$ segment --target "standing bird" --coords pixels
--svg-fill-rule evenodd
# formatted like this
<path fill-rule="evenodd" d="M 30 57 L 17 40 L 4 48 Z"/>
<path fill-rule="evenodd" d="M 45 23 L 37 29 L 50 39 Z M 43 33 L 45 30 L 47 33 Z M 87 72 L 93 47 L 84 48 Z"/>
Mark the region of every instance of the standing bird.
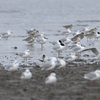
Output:
<path fill-rule="evenodd" d="M 72 29 L 73 25 L 72 24 L 70 25 L 62 26 L 67 29 Z"/>
<path fill-rule="evenodd" d="M 52 48 L 58 52 L 58 56 L 59 56 L 61 51 L 65 48 L 65 46 L 61 40 L 59 40 L 59 44 L 51 46 L 53 47 L 50 48 Z"/>
<path fill-rule="evenodd" d="M 28 68 L 22 73 L 22 74 L 20 78 L 23 80 L 26 80 L 27 82 L 28 85 L 28 80 L 32 78 L 32 74 Z"/>
<path fill-rule="evenodd" d="M 43 44 L 45 44 L 47 40 L 47 38 L 46 40 L 44 36 L 40 37 L 39 36 L 36 40 L 40 45 L 41 43 L 41 50 L 43 50 Z"/>
<path fill-rule="evenodd" d="M 97 71 L 94 71 L 84 75 L 84 78 L 89 80 L 93 81 L 94 86 L 95 84 L 95 80 L 96 80 L 100 79 L 100 70 L 95 70 Z"/>
<path fill-rule="evenodd" d="M 71 55 L 65 57 L 65 61 L 69 63 L 70 63 L 76 60 L 76 58 L 77 58 L 75 54 L 71 54 Z"/>
<path fill-rule="evenodd" d="M 13 31 L 9 30 L 5 33 L 1 33 L 2 37 L 3 38 L 9 39 L 7 38 L 10 36 L 12 32 Z"/>
<path fill-rule="evenodd" d="M 24 58 L 24 60 L 25 58 L 27 63 L 27 59 L 30 55 L 30 51 L 28 50 L 23 51 L 25 52 L 20 53 L 16 53 L 16 55 L 18 55 Z"/>
<path fill-rule="evenodd" d="M 40 66 L 42 69 L 43 70 L 48 70 L 48 73 L 50 73 L 50 70 L 54 69 L 56 65 L 57 60 L 58 59 L 54 57 L 50 57 L 49 60 L 50 61 L 42 62 L 44 63 Z"/>
<path fill-rule="evenodd" d="M 39 61 L 44 62 L 49 61 L 49 58 L 44 54 L 42 57 L 42 59 L 38 59 Z"/>
<path fill-rule="evenodd" d="M 60 68 L 64 68 L 66 65 L 66 64 L 65 60 L 61 59 L 57 59 L 57 64 L 55 68 L 60 69 Z"/>
<path fill-rule="evenodd" d="M 11 76 L 14 76 L 14 71 L 17 71 L 19 67 L 19 63 L 17 61 L 13 61 L 15 62 L 11 65 L 9 65 L 5 66 L 5 70 L 11 71 Z"/>
<path fill-rule="evenodd" d="M 88 30 L 90 31 L 85 32 L 85 36 L 87 37 L 87 42 L 89 37 L 90 41 L 94 36 L 94 35 L 97 31 L 97 28 L 93 28 L 93 29 Z"/>
<path fill-rule="evenodd" d="M 71 39 L 67 37 L 68 38 L 65 38 L 61 39 L 62 42 L 67 45 L 68 44 L 71 42 Z"/>
<path fill-rule="evenodd" d="M 26 30 L 27 32 L 27 34 L 31 35 L 35 34 L 37 30 L 35 29 L 29 29 L 31 30 Z"/>
<path fill-rule="evenodd" d="M 57 81 L 56 74 L 57 73 L 51 73 L 45 80 L 45 84 L 48 85 L 55 85 Z"/>
<path fill-rule="evenodd" d="M 84 33 L 82 31 L 81 33 L 74 36 L 71 40 L 75 42 L 80 42 L 80 39 L 81 41 L 84 37 Z"/>

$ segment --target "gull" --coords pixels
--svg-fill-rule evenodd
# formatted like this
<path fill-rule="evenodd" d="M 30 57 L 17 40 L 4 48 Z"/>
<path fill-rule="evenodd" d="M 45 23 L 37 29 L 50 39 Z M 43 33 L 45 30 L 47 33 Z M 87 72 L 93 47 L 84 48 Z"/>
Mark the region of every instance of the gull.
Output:
<path fill-rule="evenodd" d="M 67 37 L 68 38 L 64 38 L 60 40 L 65 44 L 69 44 L 71 41 L 71 39 Z"/>
<path fill-rule="evenodd" d="M 61 42 L 63 41 L 59 40 L 60 44 L 56 45 L 53 45 L 52 48 L 58 52 L 58 55 L 60 55 L 60 53 L 65 47 L 65 45 Z"/>
<path fill-rule="evenodd" d="M 52 41 L 54 42 L 49 41 L 50 44 L 51 42 L 53 46 L 58 45 L 60 45 L 60 43 L 57 39 L 57 41 Z"/>
<path fill-rule="evenodd" d="M 91 48 L 87 49 L 81 50 L 83 51 L 81 52 L 90 50 L 97 56 L 93 58 L 96 59 L 100 59 L 100 51 L 99 51 L 95 48 Z"/>
<path fill-rule="evenodd" d="M 73 42 L 72 43 L 68 45 L 68 47 L 73 48 L 78 46 L 81 45 L 80 42 L 75 42 L 77 43 Z"/>
<path fill-rule="evenodd" d="M 75 61 L 77 57 L 76 56 L 75 54 L 71 54 L 71 55 L 65 57 L 65 61 L 70 63 L 71 62 Z"/>
<path fill-rule="evenodd" d="M 94 71 L 84 75 L 84 78 L 89 80 L 93 81 L 94 86 L 95 84 L 95 80 L 96 80 L 100 79 L 100 70 L 95 70 L 97 71 Z"/>
<path fill-rule="evenodd" d="M 7 38 L 10 36 L 12 32 L 13 31 L 9 30 L 5 33 L 1 33 L 2 37 L 3 38 L 9 39 Z"/>
<path fill-rule="evenodd" d="M 27 80 L 27 83 L 29 79 L 31 79 L 32 78 L 32 74 L 30 71 L 27 67 L 26 70 L 22 74 L 21 76 L 20 79 L 22 79 L 22 80 Z M 28 84 L 28 83 L 27 84 Z"/>
<path fill-rule="evenodd" d="M 77 46 L 72 48 L 73 51 L 77 53 L 81 53 L 81 51 L 82 51 L 86 48 L 84 46 L 78 45 Z"/>
<path fill-rule="evenodd" d="M 27 59 L 30 55 L 30 51 L 28 50 L 23 51 L 25 52 L 20 53 L 16 53 L 16 55 L 18 55 L 24 58 L 24 60 L 25 58 L 27 63 Z"/>
<path fill-rule="evenodd" d="M 42 59 L 39 59 L 39 61 L 44 62 L 49 61 L 49 58 L 44 54 L 42 57 Z"/>
<path fill-rule="evenodd" d="M 57 73 L 52 73 L 47 77 L 45 79 L 45 84 L 48 85 L 55 85 L 57 81 L 56 74 Z"/>
<path fill-rule="evenodd" d="M 82 52 L 85 48 L 85 46 L 80 44 L 80 42 L 76 43 L 73 44 L 69 45 L 68 45 L 71 49 L 73 51 L 76 53 L 79 53 L 77 54 L 81 53 L 81 50 Z"/>
<path fill-rule="evenodd" d="M 72 29 L 73 25 L 72 24 L 70 25 L 62 26 L 67 29 Z"/>
<path fill-rule="evenodd" d="M 19 67 L 19 63 L 16 61 L 14 61 L 14 63 L 10 65 L 5 66 L 5 70 L 11 71 L 11 75 L 14 76 L 14 71 L 17 71 Z"/>
<path fill-rule="evenodd" d="M 97 39 L 100 38 L 100 32 L 96 32 L 94 35 L 95 40 L 99 40 Z"/>
<path fill-rule="evenodd" d="M 64 68 L 66 65 L 66 64 L 65 60 L 61 59 L 57 59 L 57 64 L 55 68 L 60 69 L 60 68 Z"/>
<path fill-rule="evenodd" d="M 50 61 L 43 62 L 43 64 L 39 66 L 43 69 L 41 70 L 48 70 L 49 71 L 55 68 L 57 60 L 58 59 L 54 57 L 50 57 L 49 60 Z"/>
<path fill-rule="evenodd" d="M 35 38 L 42 37 L 46 36 L 45 35 L 43 31 L 40 35 L 40 33 L 35 34 L 34 37 Z"/>
<path fill-rule="evenodd" d="M 40 44 L 41 44 L 41 51 L 43 48 L 43 44 L 45 44 L 47 40 L 48 39 L 46 39 L 43 37 L 39 37 L 35 40 Z"/>

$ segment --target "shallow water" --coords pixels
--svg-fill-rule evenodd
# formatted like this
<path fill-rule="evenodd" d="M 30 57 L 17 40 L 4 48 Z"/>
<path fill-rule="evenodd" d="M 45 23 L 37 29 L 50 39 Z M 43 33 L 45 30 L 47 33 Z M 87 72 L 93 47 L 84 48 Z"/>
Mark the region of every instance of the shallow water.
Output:
<path fill-rule="evenodd" d="M 46 37 L 48 37 L 48 41 L 51 41 L 57 40 L 62 38 L 65 37 L 58 32 L 59 30 L 63 31 L 67 30 L 62 26 L 66 25 L 73 24 L 72 32 L 73 31 L 74 32 L 78 29 L 83 29 L 83 28 L 88 26 L 91 28 L 97 27 L 99 32 L 100 28 L 99 25 L 100 21 L 100 17 L 99 11 L 100 13 L 99 5 L 100 7 L 100 1 L 98 0 L 66 0 L 48 0 L 50 1 L 45 0 L 39 1 L 41 0 L 17 0 L 16 2 L 11 0 L 0 0 L 0 33 L 5 32 L 8 30 L 12 30 L 12 35 L 8 39 L 8 40 L 5 39 L 1 39 L 0 43 L 1 49 L 0 47 L 0 52 L 1 56 L 0 57 L 1 64 L 6 65 L 16 60 L 22 63 L 22 58 L 15 55 L 15 53 L 21 52 L 27 49 L 29 49 L 31 53 L 31 57 L 28 61 L 28 62 L 32 63 L 36 61 L 44 54 L 48 56 L 57 56 L 57 53 L 50 48 L 49 47 L 51 44 L 48 42 L 44 44 L 44 48 L 41 52 L 40 44 L 36 43 L 35 42 L 34 46 L 29 45 L 26 41 L 21 41 L 27 37 L 26 30 L 24 29 L 29 29 L 33 28 L 38 29 L 40 33 L 45 32 Z M 5 85 L 1 85 L 2 87 L 1 91 L 0 93 L 4 95 L 2 98 L 17 99 L 21 100 L 26 99 L 32 99 L 30 100 L 38 99 L 42 100 L 43 99 L 55 99 L 53 100 L 59 99 L 59 98 L 63 100 L 67 99 L 78 100 L 82 99 L 87 100 L 87 98 L 92 100 L 100 98 L 98 92 L 99 88 L 99 83 L 96 87 L 91 86 L 91 83 L 88 84 L 88 81 L 84 80 L 82 75 L 96 68 L 92 66 L 92 68 L 87 67 L 81 69 L 81 66 L 79 69 L 76 67 L 68 68 L 64 73 L 62 72 L 57 72 L 58 82 L 56 87 L 53 91 L 51 88 L 49 91 L 49 88 L 44 86 L 44 80 L 47 75 L 47 73 L 41 71 L 40 69 L 36 69 L 32 71 L 34 76 L 29 86 L 23 85 L 18 77 L 18 75 L 23 71 L 19 72 L 16 73 L 19 73 L 14 77 L 16 78 L 12 78 L 7 74 L 2 74 L 1 80 L 4 80 Z M 87 47 L 89 43 L 89 41 L 88 43 L 85 37 L 81 42 Z M 100 39 L 94 43 L 96 48 L 100 49 L 99 44 Z M 66 51 L 62 51 L 62 56 L 66 55 Z M 73 76 L 70 71 L 74 72 Z M 13 49 L 16 45 L 17 49 Z M 96 41 L 93 38 L 92 42 Z M 15 93 L 12 92 L 16 89 Z M 4 72 L 3 70 L 0 72 Z M 11 90 L 10 92 L 9 94 L 9 90 Z M 38 73 L 40 74 L 35 74 Z M 42 83 L 41 81 L 42 78 Z"/>

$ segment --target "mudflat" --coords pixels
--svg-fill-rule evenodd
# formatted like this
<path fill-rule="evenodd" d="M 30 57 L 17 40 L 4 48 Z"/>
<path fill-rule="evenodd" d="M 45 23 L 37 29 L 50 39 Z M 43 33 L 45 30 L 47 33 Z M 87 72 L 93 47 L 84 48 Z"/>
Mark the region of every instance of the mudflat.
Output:
<path fill-rule="evenodd" d="M 76 100 L 81 100 L 79 99 L 86 100 L 90 100 L 88 99 L 95 100 L 93 99 L 98 100 L 100 97 L 100 96 L 98 92 L 100 91 L 100 80 L 97 80 L 95 86 L 94 86 L 92 81 L 86 80 L 83 78 L 84 74 L 88 73 L 91 71 L 95 71 L 93 70 L 99 69 L 99 65 L 94 64 L 90 65 L 92 64 L 88 65 L 83 65 L 75 66 L 77 65 L 72 66 L 68 65 L 64 68 L 66 69 L 56 70 L 52 71 L 55 72 L 57 75 L 57 84 L 54 86 L 48 86 L 44 84 L 45 79 L 48 75 L 48 72 L 46 71 L 41 71 L 41 68 L 35 66 L 33 70 L 32 68 L 31 71 L 33 75 L 32 79 L 27 82 L 29 83 L 27 83 L 20 79 L 20 78 L 22 71 L 16 71 L 14 76 L 12 77 L 10 72 L 6 71 L 3 69 L 0 70 L 0 81 L 1 79 L 0 86 L 0 95 L 1 99 L 18 100 L 54 100 L 62 99 L 63 100 L 67 99 Z"/>

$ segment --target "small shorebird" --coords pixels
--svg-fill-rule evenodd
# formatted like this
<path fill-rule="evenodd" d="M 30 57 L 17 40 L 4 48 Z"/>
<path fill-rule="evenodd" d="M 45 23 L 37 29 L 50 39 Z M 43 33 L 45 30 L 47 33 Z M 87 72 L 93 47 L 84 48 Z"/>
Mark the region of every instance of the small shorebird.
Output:
<path fill-rule="evenodd" d="M 72 29 L 73 25 L 72 24 L 70 25 L 62 26 L 67 29 Z"/>

